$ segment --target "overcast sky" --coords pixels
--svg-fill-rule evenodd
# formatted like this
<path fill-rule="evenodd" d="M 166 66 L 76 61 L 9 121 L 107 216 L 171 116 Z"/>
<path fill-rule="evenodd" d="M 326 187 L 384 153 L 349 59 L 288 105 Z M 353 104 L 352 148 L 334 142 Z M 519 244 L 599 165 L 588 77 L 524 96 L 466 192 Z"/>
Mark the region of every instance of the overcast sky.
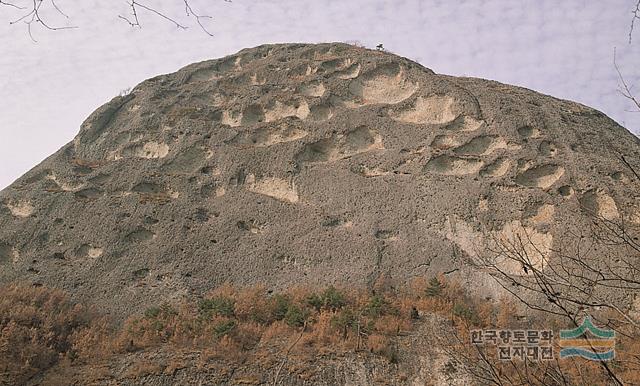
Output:
<path fill-rule="evenodd" d="M 613 51 L 616 46 L 618 62 L 628 82 L 640 86 L 640 27 L 632 44 L 627 44 L 634 0 L 529 0 L 473 0 L 463 1 L 435 0 L 232 0 L 192 0 L 193 8 L 214 17 L 207 25 L 214 36 L 210 37 L 199 29 L 184 13 L 182 0 L 147 0 L 142 3 L 152 5 L 190 26 L 187 30 L 178 30 L 167 21 L 146 12 L 140 12 L 141 29 L 132 28 L 117 17 L 129 12 L 125 0 L 95 1 L 57 0 L 57 4 L 70 18 L 42 10 L 52 26 L 74 25 L 78 29 L 51 32 L 34 25 L 32 32 L 37 44 L 32 41 L 23 22 L 9 26 L 9 21 L 19 17 L 21 11 L 0 5 L 0 190 L 73 138 L 82 122 L 91 112 L 123 90 L 157 74 L 173 72 L 190 63 L 222 56 L 263 43 L 351 41 L 356 40 L 371 48 L 380 42 L 390 51 L 414 60 L 439 73 L 480 77 L 518 85 L 561 98 L 574 100 L 599 109 L 635 133 L 640 132 L 640 113 L 630 112 L 632 105 L 617 93 L 617 75 L 613 66 Z M 29 4 L 32 0 L 14 0 L 15 4 Z"/>

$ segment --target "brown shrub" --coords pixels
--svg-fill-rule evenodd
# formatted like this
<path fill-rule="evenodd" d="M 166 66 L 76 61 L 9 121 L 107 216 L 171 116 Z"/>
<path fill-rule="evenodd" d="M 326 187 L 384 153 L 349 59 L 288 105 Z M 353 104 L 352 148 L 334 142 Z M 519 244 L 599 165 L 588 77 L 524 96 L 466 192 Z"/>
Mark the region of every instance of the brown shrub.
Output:
<path fill-rule="evenodd" d="M 640 384 L 640 332 L 636 329 L 633 331 L 624 331 L 626 334 L 621 337 L 618 334 L 618 343 L 616 349 L 616 354 L 619 361 L 625 363 L 625 367 L 621 370 L 621 378 L 625 380 L 627 384 L 632 385 Z"/>
<path fill-rule="evenodd" d="M 567 326 L 562 320 L 550 318 L 518 320 L 516 303 L 502 298 L 497 304 L 469 295 L 459 283 L 440 276 L 437 280 L 425 278 L 415 279 L 406 288 L 394 289 L 383 282 L 377 284 L 377 291 L 328 287 L 323 289 L 296 288 L 271 296 L 261 287 L 238 290 L 228 285 L 212 290 L 201 302 L 187 301 L 177 305 L 164 304 L 129 317 L 121 328 L 84 306 L 71 302 L 65 294 L 57 290 L 14 285 L 1 288 L 3 296 L 0 300 L 0 354 L 6 361 L 0 361 L 0 373 L 8 373 L 12 383 L 20 383 L 32 376 L 52 368 L 50 375 L 64 381 L 69 369 L 79 363 L 92 364 L 108 361 L 113 354 L 170 345 L 177 349 L 204 349 L 199 359 L 202 367 L 223 369 L 219 362 L 227 363 L 226 369 L 245 363 L 250 357 L 252 362 L 274 367 L 286 352 L 293 367 L 306 369 L 318 354 L 336 354 L 363 349 L 384 357 L 393 362 L 397 361 L 398 336 L 411 331 L 416 312 L 437 314 L 450 320 L 457 336 L 446 349 L 461 362 L 478 368 L 491 369 L 503 379 L 518 379 L 523 373 L 532 379 L 543 379 L 550 374 L 563 374 L 571 382 L 578 383 L 586 378 L 596 383 L 605 383 L 608 377 L 600 364 L 578 362 L 574 359 L 550 363 L 505 362 L 497 360 L 495 353 L 482 357 L 476 347 L 470 344 L 469 329 L 483 327 L 532 329 L 538 327 L 556 331 Z M 616 361 L 612 364 L 619 376 L 629 383 L 637 382 L 640 369 L 640 338 L 638 329 L 613 314 L 601 314 L 600 319 L 612 322 L 617 332 Z M 165 368 L 161 365 L 148 362 L 129 369 L 128 376 L 135 378 L 147 374 L 157 374 Z M 184 364 L 180 362 L 165 369 L 170 374 Z"/>
<path fill-rule="evenodd" d="M 354 336 L 354 330 L 348 325 L 342 325 L 336 321 L 341 313 L 340 311 L 336 311 L 322 310 L 317 316 L 313 324 L 308 327 L 308 331 L 304 335 L 300 343 L 300 345 L 321 354 L 330 353 L 342 352 L 353 348 Z"/>
<path fill-rule="evenodd" d="M 95 314 L 92 310 L 72 302 L 62 291 L 26 285 L 12 284 L 0 288 L 3 295 L 0 299 L 0 358 L 0 373 L 7 373 L 8 377 L 18 383 L 55 365 L 62 358 L 76 359 L 78 355 L 77 348 L 87 355 L 104 346 L 91 347 L 91 341 L 109 341 L 105 337 L 104 322 L 95 324 Z"/>
<path fill-rule="evenodd" d="M 248 355 L 237 342 L 229 336 L 225 335 L 218 340 L 217 343 L 206 350 L 207 355 L 206 359 L 209 361 L 213 360 L 222 361 L 229 363 L 241 364 L 245 361 Z"/>
<path fill-rule="evenodd" d="M 254 349 L 257 347 L 261 340 L 266 328 L 265 326 L 259 323 L 253 322 L 240 322 L 237 327 L 235 332 L 233 336 L 236 342 L 240 345 L 241 349 L 245 351 Z"/>
<path fill-rule="evenodd" d="M 240 290 L 237 295 L 235 305 L 235 312 L 238 318 L 265 324 L 270 322 L 270 308 L 268 302 L 265 301 L 268 297 L 266 289 L 262 286 L 254 287 Z"/>
<path fill-rule="evenodd" d="M 393 315 L 386 315 L 382 316 L 374 322 L 374 330 L 378 333 L 389 337 L 394 336 L 400 335 L 400 333 L 410 331 L 412 327 L 410 321 L 406 319 L 399 316 Z"/>
<path fill-rule="evenodd" d="M 112 338 L 115 332 L 115 328 L 113 323 L 108 317 L 96 317 L 91 323 L 88 328 L 78 329 L 72 334 L 70 340 L 72 343 L 72 354 L 73 358 L 77 358 L 83 361 L 88 361 L 93 359 L 98 360 L 109 357 L 118 350 L 116 343 Z"/>
<path fill-rule="evenodd" d="M 377 354 L 383 353 L 389 346 L 389 338 L 383 335 L 374 334 L 367 338 L 367 347 L 373 352 Z"/>
<path fill-rule="evenodd" d="M 265 330 L 262 336 L 262 342 L 269 345 L 273 345 L 277 346 L 282 343 L 284 339 L 294 334 L 294 329 L 286 324 L 284 321 L 275 321 L 268 326 Z"/>

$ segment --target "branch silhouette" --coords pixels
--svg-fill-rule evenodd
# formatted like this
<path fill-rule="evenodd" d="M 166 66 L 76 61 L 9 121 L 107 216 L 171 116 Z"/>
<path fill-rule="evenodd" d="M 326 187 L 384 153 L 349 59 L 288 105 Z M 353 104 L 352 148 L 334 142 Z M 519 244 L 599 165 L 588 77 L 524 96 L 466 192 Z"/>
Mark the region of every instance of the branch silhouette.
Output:
<path fill-rule="evenodd" d="M 27 31 L 31 39 L 36 42 L 33 32 L 33 26 L 37 24 L 47 30 L 54 31 L 80 28 L 76 25 L 60 25 L 52 19 L 51 12 L 55 13 L 64 18 L 68 24 L 71 18 L 55 0 L 0 0 L 0 9 L 5 8 L 12 11 L 17 15 L 8 22 L 12 25 L 23 23 L 27 24 Z M 141 15 L 145 13 L 158 17 L 174 25 L 177 29 L 186 30 L 191 27 L 188 23 L 181 21 L 178 15 L 171 14 L 143 1 L 135 0 L 128 0 L 129 12 L 125 14 L 117 14 L 118 18 L 134 28 L 142 28 Z M 214 36 L 206 24 L 214 18 L 210 15 L 203 13 L 194 6 L 190 0 L 174 0 L 180 3 L 184 10 L 184 16 L 188 17 L 204 33 L 209 36 Z M 227 3 L 231 0 L 223 0 Z"/>

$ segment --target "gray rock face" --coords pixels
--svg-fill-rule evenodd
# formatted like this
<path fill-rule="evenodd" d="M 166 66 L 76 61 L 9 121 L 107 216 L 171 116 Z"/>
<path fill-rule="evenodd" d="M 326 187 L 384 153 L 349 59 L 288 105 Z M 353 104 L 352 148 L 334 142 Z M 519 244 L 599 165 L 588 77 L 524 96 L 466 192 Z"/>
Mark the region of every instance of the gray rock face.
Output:
<path fill-rule="evenodd" d="M 585 106 L 487 80 L 444 76 L 395 55 L 339 44 L 301 45 L 262 45 L 224 58 L 190 65 L 177 72 L 144 81 L 128 95 L 116 97 L 93 113 L 83 124 L 77 138 L 0 193 L 0 282 L 27 281 L 61 287 L 121 315 L 134 308 L 203 291 L 224 282 L 243 284 L 263 283 L 274 288 L 303 284 L 343 283 L 368 285 L 384 275 L 399 283 L 419 275 L 456 271 L 464 279 L 483 284 L 464 262 L 481 253 L 488 236 L 510 240 L 525 235 L 532 240 L 534 265 L 551 260 L 566 229 L 588 227 L 588 213 L 640 225 L 640 206 L 636 184 L 618 156 L 623 153 L 635 165 L 640 161 L 639 140 L 604 115 Z M 519 275 L 521 267 L 504 266 Z M 487 279 L 485 291 L 493 291 Z"/>

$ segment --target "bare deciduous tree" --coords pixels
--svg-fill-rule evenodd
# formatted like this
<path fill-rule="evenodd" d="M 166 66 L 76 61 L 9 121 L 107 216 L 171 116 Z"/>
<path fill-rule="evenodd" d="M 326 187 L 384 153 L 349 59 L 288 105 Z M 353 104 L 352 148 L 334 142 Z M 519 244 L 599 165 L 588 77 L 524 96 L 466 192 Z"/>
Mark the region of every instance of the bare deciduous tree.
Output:
<path fill-rule="evenodd" d="M 564 233 L 550 252 L 542 251 L 533 239 L 526 232 L 510 239 L 499 238 L 490 232 L 486 232 L 487 245 L 485 254 L 470 262 L 494 278 L 499 285 L 527 308 L 568 321 L 571 325 L 579 326 L 581 319 L 587 313 L 602 324 L 614 329 L 620 335 L 633 339 L 640 335 L 640 320 L 631 306 L 633 299 L 640 298 L 640 229 L 627 221 L 622 215 L 614 220 L 591 212 L 588 208 L 579 208 L 590 218 L 590 228 L 582 228 L 578 225 Z M 623 385 L 616 371 L 616 366 L 600 361 L 601 366 L 612 383 Z M 621 154 L 620 159 L 640 182 L 636 168 Z M 627 360 L 633 366 L 640 369 L 640 359 L 632 354 Z M 514 272 L 514 267 L 521 267 L 522 272 Z"/>

